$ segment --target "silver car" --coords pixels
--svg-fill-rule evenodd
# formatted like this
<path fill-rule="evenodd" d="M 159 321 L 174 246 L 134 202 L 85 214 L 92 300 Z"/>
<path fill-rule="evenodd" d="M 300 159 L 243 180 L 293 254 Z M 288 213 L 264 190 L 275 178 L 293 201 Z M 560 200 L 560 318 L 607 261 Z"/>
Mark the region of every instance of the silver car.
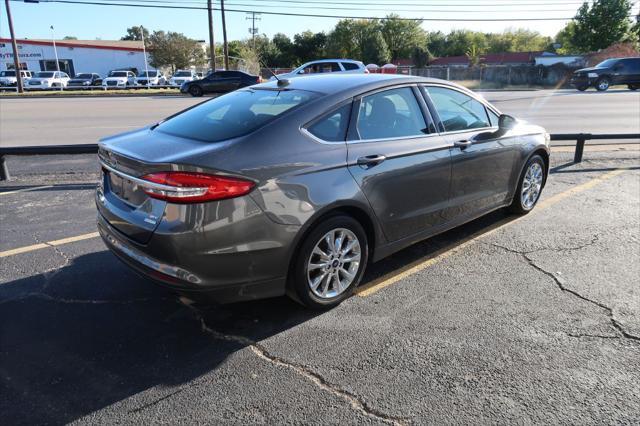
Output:
<path fill-rule="evenodd" d="M 226 302 L 287 295 L 312 308 L 331 307 L 348 297 L 360 281 L 367 264 L 379 260 L 414 243 L 503 207 L 524 215 L 535 207 L 549 171 L 549 137 L 543 129 L 505 115 L 470 91 L 447 81 L 392 75 L 326 75 L 256 85 L 214 98 L 148 127 L 102 140 L 98 151 L 103 173 L 96 195 L 98 229 L 108 247 L 127 264 L 148 277 L 194 299 L 204 298 Z"/>
<path fill-rule="evenodd" d="M 365 66 L 361 61 L 346 59 L 325 59 L 321 60 L 317 60 L 306 63 L 288 73 L 281 74 L 277 76 L 280 79 L 288 79 L 319 74 L 333 73 L 354 74 L 368 74 L 369 72 Z M 275 77 L 271 77 L 271 80 L 275 80 Z"/>

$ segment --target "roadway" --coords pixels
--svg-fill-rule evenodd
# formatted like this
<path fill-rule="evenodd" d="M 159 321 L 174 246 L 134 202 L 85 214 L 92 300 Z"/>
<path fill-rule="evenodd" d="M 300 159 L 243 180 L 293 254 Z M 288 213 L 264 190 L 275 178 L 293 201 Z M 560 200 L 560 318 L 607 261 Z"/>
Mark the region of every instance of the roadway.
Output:
<path fill-rule="evenodd" d="M 148 125 L 206 99 L 178 96 L 172 97 L 107 97 L 73 98 L 0 99 L 0 143 L 4 146 L 19 146 L 94 143 L 102 137 Z M 574 90 L 540 91 L 487 92 L 482 94 L 504 112 L 543 126 L 551 133 L 636 133 L 640 132 L 640 93 L 626 90 L 613 90 L 602 93 L 593 91 L 579 92 Z"/>

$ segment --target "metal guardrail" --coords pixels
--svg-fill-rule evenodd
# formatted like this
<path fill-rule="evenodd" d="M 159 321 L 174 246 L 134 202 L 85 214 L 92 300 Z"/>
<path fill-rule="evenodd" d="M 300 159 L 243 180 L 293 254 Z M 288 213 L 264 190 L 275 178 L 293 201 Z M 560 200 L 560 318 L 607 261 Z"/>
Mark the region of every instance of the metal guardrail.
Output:
<path fill-rule="evenodd" d="M 44 146 L 12 147 L 0 147 L 0 181 L 9 179 L 10 175 L 5 160 L 5 156 L 57 155 L 94 154 L 98 152 L 98 144 L 84 144 L 82 145 L 66 145 Z M 622 140 L 635 139 L 640 145 L 640 133 L 634 134 L 599 134 L 580 133 L 576 134 L 551 134 L 549 138 L 553 141 L 576 141 L 576 147 L 574 157 L 574 163 L 578 163 L 582 161 L 585 144 L 587 140 Z"/>
<path fill-rule="evenodd" d="M 602 134 L 580 133 L 575 134 L 551 134 L 549 138 L 553 141 L 576 141 L 576 147 L 574 157 L 574 163 L 578 163 L 582 161 L 585 144 L 587 140 L 619 140 L 636 139 L 639 144 L 640 142 L 640 133 L 632 134 Z"/>

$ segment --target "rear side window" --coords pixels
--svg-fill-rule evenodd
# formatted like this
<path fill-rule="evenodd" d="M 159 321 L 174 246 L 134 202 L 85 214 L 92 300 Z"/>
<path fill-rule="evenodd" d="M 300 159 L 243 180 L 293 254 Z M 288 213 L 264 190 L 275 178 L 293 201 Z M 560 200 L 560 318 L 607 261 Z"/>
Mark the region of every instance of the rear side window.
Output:
<path fill-rule="evenodd" d="M 373 139 L 398 138 L 422 135 L 428 132 L 426 123 L 420 107 L 410 86 L 379 92 L 363 98 L 360 105 L 357 128 L 361 139 Z"/>
<path fill-rule="evenodd" d="M 345 70 L 349 71 L 352 70 L 358 70 L 359 68 L 360 67 L 356 64 L 347 62 L 343 62 L 341 63 Z"/>
<path fill-rule="evenodd" d="M 441 87 L 426 87 L 427 91 L 444 126 L 446 132 L 469 130 L 491 126 L 485 107 L 482 103 L 467 95 L 458 91 Z"/>
<path fill-rule="evenodd" d="M 640 58 L 636 59 L 628 59 L 624 60 L 625 64 L 625 68 L 629 70 L 632 73 L 636 74 L 640 74 Z"/>
<path fill-rule="evenodd" d="M 261 127 L 284 113 L 301 105 L 319 96 L 315 93 L 298 90 L 240 90 L 216 98 L 181 113 L 160 124 L 156 129 L 162 132 L 180 137 L 210 142 L 217 142 L 245 135 Z"/>
<path fill-rule="evenodd" d="M 307 131 L 322 140 L 332 142 L 336 142 L 345 141 L 351 108 L 351 102 L 345 105 L 319 119 L 313 124 L 307 128 Z"/>

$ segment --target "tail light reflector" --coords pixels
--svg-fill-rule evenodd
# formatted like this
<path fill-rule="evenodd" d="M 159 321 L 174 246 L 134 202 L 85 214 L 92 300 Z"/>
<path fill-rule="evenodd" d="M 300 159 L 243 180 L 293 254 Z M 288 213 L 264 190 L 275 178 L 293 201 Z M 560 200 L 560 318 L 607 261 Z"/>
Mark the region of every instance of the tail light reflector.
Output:
<path fill-rule="evenodd" d="M 212 201 L 238 197 L 248 194 L 256 184 L 244 179 L 193 172 L 161 172 L 145 175 L 141 179 L 149 182 L 149 185 L 142 185 L 145 193 L 150 197 L 173 203 L 192 203 Z"/>

